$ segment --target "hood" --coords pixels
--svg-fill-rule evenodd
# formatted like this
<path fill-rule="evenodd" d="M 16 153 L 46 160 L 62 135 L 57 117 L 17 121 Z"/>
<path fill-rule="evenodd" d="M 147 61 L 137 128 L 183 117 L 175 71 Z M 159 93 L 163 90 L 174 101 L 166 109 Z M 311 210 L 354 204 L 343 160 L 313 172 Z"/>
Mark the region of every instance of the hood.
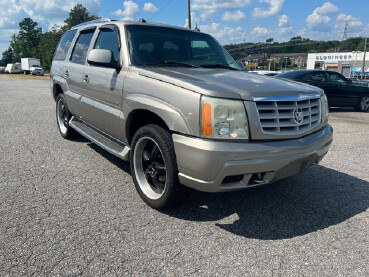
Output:
<path fill-rule="evenodd" d="M 209 96 L 240 99 L 252 101 L 259 97 L 280 96 L 316 94 L 322 94 L 322 90 L 312 86 L 292 81 L 252 74 L 241 71 L 237 71 L 221 69 L 193 68 L 176 68 L 168 67 L 164 68 L 154 67 L 147 67 L 143 68 L 138 68 L 138 75 L 168 83 Z"/>

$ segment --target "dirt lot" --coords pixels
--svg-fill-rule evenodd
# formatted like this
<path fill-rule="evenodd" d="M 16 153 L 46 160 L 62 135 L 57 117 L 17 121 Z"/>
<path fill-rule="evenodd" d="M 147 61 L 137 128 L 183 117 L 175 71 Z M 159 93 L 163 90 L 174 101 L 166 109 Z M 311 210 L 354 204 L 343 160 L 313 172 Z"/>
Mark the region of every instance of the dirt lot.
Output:
<path fill-rule="evenodd" d="M 0 74 L 0 81 L 3 80 L 49 80 L 50 76 L 49 75 L 39 76 L 32 75 L 16 74 Z"/>
<path fill-rule="evenodd" d="M 348 109 L 333 109 L 329 120 L 335 130 L 333 146 L 321 164 L 305 172 L 260 189 L 222 194 L 209 194 L 192 191 L 183 205 L 166 212 L 158 212 L 145 205 L 136 192 L 130 174 L 129 165 L 84 139 L 68 141 L 61 138 L 55 123 L 55 105 L 47 81 L 25 80 L 0 80 L 0 276 L 290 276 L 369 276 L 369 113 L 358 113 Z"/>

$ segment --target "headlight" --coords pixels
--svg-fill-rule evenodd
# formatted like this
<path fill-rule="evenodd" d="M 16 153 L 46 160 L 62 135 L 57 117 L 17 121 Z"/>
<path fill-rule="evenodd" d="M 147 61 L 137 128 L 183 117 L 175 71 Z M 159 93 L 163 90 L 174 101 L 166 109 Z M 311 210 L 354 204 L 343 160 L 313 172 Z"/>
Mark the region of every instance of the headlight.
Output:
<path fill-rule="evenodd" d="M 322 125 L 324 126 L 328 123 L 329 111 L 328 101 L 326 96 L 325 94 L 321 97 L 322 117 Z"/>
<path fill-rule="evenodd" d="M 208 97 L 201 97 L 201 108 L 202 112 L 201 125 L 202 136 L 220 139 L 249 139 L 248 123 L 245 108 L 243 102 L 239 100 L 232 100 Z"/>

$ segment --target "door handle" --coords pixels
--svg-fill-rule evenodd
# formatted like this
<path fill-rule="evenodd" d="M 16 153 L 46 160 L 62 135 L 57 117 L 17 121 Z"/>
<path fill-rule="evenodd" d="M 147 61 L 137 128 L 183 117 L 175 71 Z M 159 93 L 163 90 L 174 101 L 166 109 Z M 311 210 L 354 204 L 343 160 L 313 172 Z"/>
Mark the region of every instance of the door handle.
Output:
<path fill-rule="evenodd" d="M 84 75 L 83 80 L 84 83 L 89 83 L 90 79 L 90 75 Z"/>
<path fill-rule="evenodd" d="M 65 78 L 68 78 L 69 76 L 69 71 L 67 70 L 65 70 L 64 75 Z"/>

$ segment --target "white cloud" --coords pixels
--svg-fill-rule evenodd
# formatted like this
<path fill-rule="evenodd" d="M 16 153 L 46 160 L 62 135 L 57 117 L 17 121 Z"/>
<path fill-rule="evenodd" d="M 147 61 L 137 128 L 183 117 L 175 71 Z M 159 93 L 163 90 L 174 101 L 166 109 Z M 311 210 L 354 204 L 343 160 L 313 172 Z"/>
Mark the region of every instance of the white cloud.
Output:
<path fill-rule="evenodd" d="M 258 8 L 258 7 L 254 9 L 253 13 L 253 17 L 258 18 L 264 18 L 277 15 L 281 13 L 283 9 L 283 5 L 285 0 L 259 0 L 260 3 L 265 3 L 270 5 L 268 9 Z"/>
<path fill-rule="evenodd" d="M 241 8 L 250 5 L 251 1 L 252 0 L 230 0 L 226 1 L 222 0 L 193 0 L 192 3 L 192 10 L 195 11 L 213 10 L 232 9 Z"/>
<path fill-rule="evenodd" d="M 131 1 L 125 1 L 123 2 L 124 10 L 120 9 L 112 13 L 118 16 L 123 17 L 124 20 L 132 20 L 134 16 L 136 16 L 139 12 L 139 8 L 137 4 L 135 2 Z"/>
<path fill-rule="evenodd" d="M 211 35 L 221 42 L 222 44 L 233 43 L 239 43 L 243 41 L 246 37 L 246 32 L 241 27 L 237 27 L 233 28 L 219 23 L 210 23 L 212 24 L 204 25 L 200 25 L 199 27 L 202 32 L 207 33 Z"/>
<path fill-rule="evenodd" d="M 196 25 L 197 24 L 201 23 L 200 22 L 200 18 L 198 18 L 195 12 L 191 12 L 191 24 L 192 26 L 190 27 L 194 28 Z M 185 23 L 184 27 L 187 28 L 189 27 L 188 21 L 188 17 L 185 21 Z"/>
<path fill-rule="evenodd" d="M 307 26 L 309 30 L 315 31 L 326 32 L 331 30 L 332 26 L 328 24 L 331 20 L 331 17 L 328 15 L 332 15 L 338 13 L 339 11 L 338 7 L 333 4 L 329 2 L 325 2 L 322 6 L 315 9 L 312 14 L 309 15 L 306 19 Z"/>
<path fill-rule="evenodd" d="M 224 21 L 233 21 L 235 22 L 240 21 L 246 17 L 245 15 L 242 11 L 238 10 L 237 11 L 233 13 L 229 11 L 227 11 L 223 14 L 222 19 Z"/>
<path fill-rule="evenodd" d="M 273 32 L 272 31 L 267 29 L 263 27 L 255 27 L 251 32 L 252 35 L 258 38 L 261 38 L 269 35 Z"/>
<path fill-rule="evenodd" d="M 278 27 L 281 28 L 287 28 L 291 26 L 289 17 L 286 15 L 281 15 L 279 18 L 279 22 Z"/>
<path fill-rule="evenodd" d="M 9 43 L 11 34 L 18 33 L 19 23 L 24 17 L 30 17 L 39 23 L 39 26 L 43 28 L 43 31 L 48 31 L 54 24 L 62 22 L 67 18 L 70 11 L 75 5 L 82 4 L 92 14 L 99 15 L 102 0 L 0 0 L 0 53 L 9 47 Z"/>
<path fill-rule="evenodd" d="M 215 13 L 220 10 L 225 11 L 223 10 L 238 9 L 243 8 L 248 6 L 251 4 L 251 0 L 193 0 L 192 3 L 192 11 L 198 12 L 200 17 L 202 21 L 210 20 L 214 14 Z"/>
<path fill-rule="evenodd" d="M 356 18 L 351 15 L 347 15 L 347 14 L 342 13 L 337 16 L 336 21 L 335 28 L 339 29 L 340 28 L 343 30 L 344 27 L 346 22 L 348 22 L 348 26 L 351 30 L 356 29 L 354 30 L 360 29 L 363 25 L 363 24 L 360 18 Z"/>
<path fill-rule="evenodd" d="M 329 2 L 325 2 L 322 6 L 317 8 L 314 12 L 321 15 L 326 15 L 335 14 L 339 12 L 339 11 L 338 7 L 333 4 Z"/>
<path fill-rule="evenodd" d="M 154 12 L 158 11 L 158 8 L 153 4 L 149 2 L 150 3 L 145 3 L 144 6 L 143 10 L 146 12 Z"/>

